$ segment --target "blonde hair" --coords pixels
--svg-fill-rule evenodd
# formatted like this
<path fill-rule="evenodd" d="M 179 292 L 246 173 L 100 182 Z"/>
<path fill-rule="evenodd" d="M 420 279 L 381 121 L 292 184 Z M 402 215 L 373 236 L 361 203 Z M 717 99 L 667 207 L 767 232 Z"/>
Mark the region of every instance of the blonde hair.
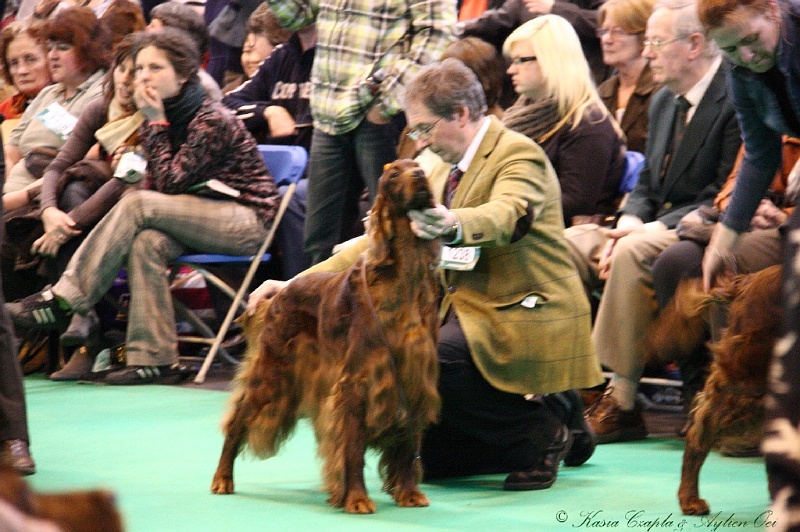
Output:
<path fill-rule="evenodd" d="M 646 30 L 647 22 L 654 9 L 655 0 L 608 0 L 598 9 L 598 26 L 601 26 L 609 16 L 613 18 L 621 29 L 629 34 L 643 35 Z"/>
<path fill-rule="evenodd" d="M 510 56 L 511 50 L 516 43 L 526 41 L 531 45 L 545 81 L 546 96 L 556 102 L 561 120 L 549 131 L 540 138 L 539 142 L 546 140 L 567 123 L 572 122 L 573 130 L 589 112 L 599 121 L 609 117 L 618 134 L 622 137 L 622 132 L 614 119 L 610 115 L 598 94 L 578 37 L 572 25 L 562 17 L 555 15 L 544 15 L 524 23 L 511 33 L 504 43 L 503 51 L 506 56 Z"/>

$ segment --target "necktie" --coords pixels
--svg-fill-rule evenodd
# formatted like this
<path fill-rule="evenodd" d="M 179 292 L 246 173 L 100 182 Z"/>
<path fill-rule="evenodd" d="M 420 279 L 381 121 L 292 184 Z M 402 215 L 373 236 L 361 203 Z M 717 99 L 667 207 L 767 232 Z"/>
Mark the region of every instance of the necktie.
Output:
<path fill-rule="evenodd" d="M 456 164 L 455 166 L 454 164 L 448 177 L 446 194 L 445 195 L 445 206 L 449 208 L 450 204 L 455 193 L 457 187 L 464 172 L 459 169 Z"/>
<path fill-rule="evenodd" d="M 686 124 L 687 114 L 691 104 L 684 96 L 678 96 L 675 101 L 676 109 L 675 114 L 675 118 L 673 126 L 673 152 L 682 139 Z"/>
<path fill-rule="evenodd" d="M 668 150 L 664 157 L 659 178 L 664 179 L 678 146 L 682 139 L 686 124 L 687 113 L 692 104 L 683 96 L 678 96 L 675 100 L 675 109 L 672 127 L 672 135 Z"/>

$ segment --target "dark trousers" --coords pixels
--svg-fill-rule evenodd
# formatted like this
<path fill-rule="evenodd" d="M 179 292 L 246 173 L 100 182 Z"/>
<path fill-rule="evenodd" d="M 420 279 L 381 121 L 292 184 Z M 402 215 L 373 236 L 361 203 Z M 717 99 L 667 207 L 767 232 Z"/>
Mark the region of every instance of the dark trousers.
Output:
<path fill-rule="evenodd" d="M 453 311 L 440 329 L 438 352 L 440 367 L 439 391 L 442 398 L 442 409 L 439 423 L 430 427 L 424 436 L 421 453 L 426 479 L 509 472 L 530 469 L 537 463 L 553 440 L 561 422 L 551 409 L 540 400 L 528 401 L 521 395 L 500 391 L 487 382 L 473 362 L 462 329 Z"/>
<path fill-rule="evenodd" d="M 2 290 L 0 290 L 0 441 L 12 439 L 18 439 L 29 441 L 27 425 L 26 410 L 22 372 L 18 358 L 18 348 L 13 328 L 6 310 Z M 4 227 L 0 224 L 0 245 L 5 237 Z"/>

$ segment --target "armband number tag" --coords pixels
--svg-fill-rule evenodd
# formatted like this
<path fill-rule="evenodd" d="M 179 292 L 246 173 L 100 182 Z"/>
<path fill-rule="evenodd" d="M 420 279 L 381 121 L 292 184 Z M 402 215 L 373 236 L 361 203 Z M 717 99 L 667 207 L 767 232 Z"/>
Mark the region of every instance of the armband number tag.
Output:
<path fill-rule="evenodd" d="M 442 246 L 441 257 L 439 267 L 445 269 L 463 271 L 469 271 L 473 270 L 480 256 L 480 247 L 458 247 Z"/>

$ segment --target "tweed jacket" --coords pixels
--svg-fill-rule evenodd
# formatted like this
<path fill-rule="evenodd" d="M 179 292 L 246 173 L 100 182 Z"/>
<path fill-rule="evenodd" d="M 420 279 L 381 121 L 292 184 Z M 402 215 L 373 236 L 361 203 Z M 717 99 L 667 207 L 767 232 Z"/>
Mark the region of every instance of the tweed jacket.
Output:
<path fill-rule="evenodd" d="M 629 99 L 621 121 L 620 126 L 626 136 L 627 149 L 644 153 L 646 141 L 648 124 L 648 111 L 651 99 L 657 91 L 661 88 L 660 84 L 655 83 L 652 77 L 652 72 L 648 63 L 642 71 L 640 75 L 633 93 Z M 615 74 L 598 86 L 598 93 L 611 114 L 616 117 L 617 103 L 617 96 L 619 88 L 619 74 Z"/>
<path fill-rule="evenodd" d="M 444 295 L 439 315 L 443 319 L 451 306 L 457 314 L 475 363 L 488 382 L 498 389 L 513 393 L 548 393 L 593 386 L 603 381 L 590 335 L 591 328 L 590 309 L 580 280 L 566 248 L 558 180 L 542 149 L 525 136 L 508 129 L 492 116 L 490 126 L 469 168 L 462 178 L 450 205 L 462 224 L 463 246 L 480 246 L 480 257 L 473 271 L 441 270 Z M 367 241 L 362 240 L 310 270 L 339 271 L 354 263 Z M 442 198 L 450 165 L 440 161 L 428 175 L 437 198 Z"/>
<path fill-rule="evenodd" d="M 665 87 L 654 95 L 650 106 L 647 144 L 645 152 L 645 164 L 638 182 L 621 212 L 637 216 L 645 222 L 658 220 L 673 229 L 684 215 L 702 204 L 711 205 L 733 167 L 741 143 L 739 128 L 726 80 L 727 69 L 723 63 L 716 73 L 684 131 L 683 139 L 677 147 L 663 179 L 661 175 L 672 134 L 672 126 L 675 110 L 674 93 Z"/>

